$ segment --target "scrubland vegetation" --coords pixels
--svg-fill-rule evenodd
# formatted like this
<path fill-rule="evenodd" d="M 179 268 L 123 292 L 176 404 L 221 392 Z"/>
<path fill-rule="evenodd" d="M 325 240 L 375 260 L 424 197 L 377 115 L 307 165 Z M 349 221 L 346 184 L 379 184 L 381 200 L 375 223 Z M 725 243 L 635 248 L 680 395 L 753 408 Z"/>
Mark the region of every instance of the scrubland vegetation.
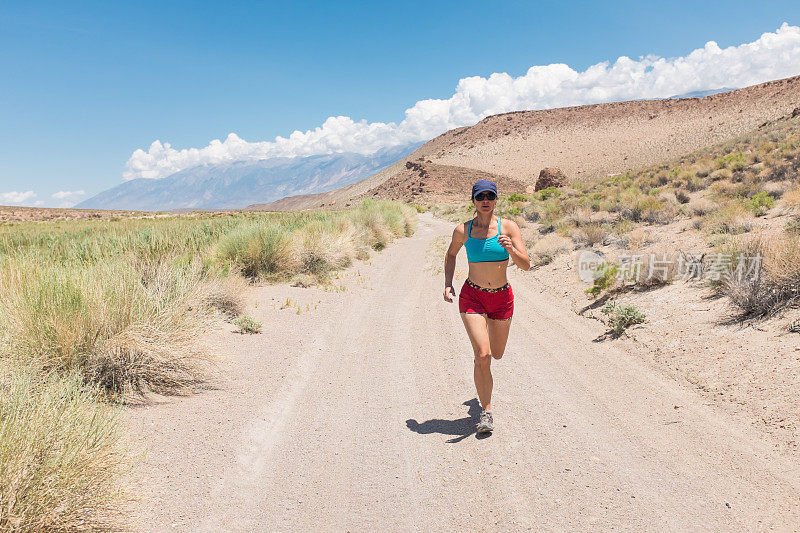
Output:
<path fill-rule="evenodd" d="M 186 394 L 204 381 L 200 362 L 206 355 L 194 340 L 220 316 L 236 322 L 242 332 L 258 332 L 262 325 L 242 314 L 242 294 L 248 282 L 286 281 L 301 277 L 303 283 L 325 283 L 327 274 L 386 246 L 392 239 L 413 234 L 416 211 L 402 204 L 367 200 L 354 210 L 337 212 L 247 213 L 167 217 L 151 219 L 2 224 L 0 235 L 0 530 L 72 530 L 102 527 L 123 498 L 120 474 L 132 456 L 125 451 L 116 412 L 120 403 L 142 400 L 147 393 Z"/>
<path fill-rule="evenodd" d="M 683 250 L 664 250 L 673 262 L 695 262 L 694 268 L 709 270 L 714 254 L 725 253 L 735 258 L 747 254 L 761 253 L 762 270 L 757 282 L 725 275 L 727 282 L 712 284 L 713 289 L 729 297 L 732 304 L 745 316 L 768 316 L 799 301 L 800 271 L 800 182 L 800 118 L 786 118 L 763 126 L 754 133 L 709 149 L 690 154 L 677 161 L 623 174 L 574 183 L 562 188 L 548 188 L 532 193 L 501 196 L 496 207 L 498 215 L 514 218 L 519 225 L 534 227 L 539 236 L 528 240 L 533 266 L 543 266 L 560 253 L 576 249 L 609 246 L 631 253 L 649 245 L 651 230 L 668 225 L 687 226 L 702 233 L 710 253 L 703 258 L 681 256 Z M 595 285 L 587 293 L 594 298 L 602 294 L 609 296 L 621 291 L 646 289 L 671 282 L 677 274 L 675 269 L 657 269 L 645 261 L 637 278 L 616 275 L 610 264 L 601 265 Z M 468 218 L 473 211 L 471 203 L 429 206 L 436 213 L 458 221 Z M 754 234 L 770 227 L 766 217 L 787 219 L 778 232 L 763 240 Z"/>

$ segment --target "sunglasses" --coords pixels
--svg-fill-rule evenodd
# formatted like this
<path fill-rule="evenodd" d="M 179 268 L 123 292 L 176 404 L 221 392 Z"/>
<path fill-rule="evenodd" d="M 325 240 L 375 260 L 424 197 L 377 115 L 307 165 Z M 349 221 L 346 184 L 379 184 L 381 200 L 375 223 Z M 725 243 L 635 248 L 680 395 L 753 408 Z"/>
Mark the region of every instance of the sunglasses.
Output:
<path fill-rule="evenodd" d="M 497 197 L 495 193 L 491 192 L 484 192 L 477 194 L 474 198 L 475 200 L 480 201 L 487 200 L 492 201 L 496 199 Z"/>

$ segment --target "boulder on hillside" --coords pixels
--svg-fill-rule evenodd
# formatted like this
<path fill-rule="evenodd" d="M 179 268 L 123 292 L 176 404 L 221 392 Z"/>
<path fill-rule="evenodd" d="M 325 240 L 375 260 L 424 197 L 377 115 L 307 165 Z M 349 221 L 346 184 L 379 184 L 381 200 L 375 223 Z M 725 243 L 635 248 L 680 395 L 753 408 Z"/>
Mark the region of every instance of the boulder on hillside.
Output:
<path fill-rule="evenodd" d="M 535 185 L 535 192 L 549 187 L 562 187 L 566 185 L 568 180 L 563 172 L 558 167 L 548 167 L 541 170 Z"/>

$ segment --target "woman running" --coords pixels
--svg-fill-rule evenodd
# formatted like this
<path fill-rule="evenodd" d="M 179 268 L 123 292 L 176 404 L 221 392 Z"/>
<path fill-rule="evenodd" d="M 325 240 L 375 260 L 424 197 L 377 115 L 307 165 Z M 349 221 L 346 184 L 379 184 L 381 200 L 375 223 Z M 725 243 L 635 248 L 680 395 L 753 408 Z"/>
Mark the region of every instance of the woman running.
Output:
<path fill-rule="evenodd" d="M 469 266 L 469 272 L 459 296 L 459 310 L 474 351 L 474 380 L 482 410 L 477 427 L 477 433 L 486 433 L 494 430 L 491 403 L 493 381 L 490 366 L 492 358 L 498 359 L 502 357 L 508 337 L 513 309 L 513 295 L 506 273 L 510 257 L 518 268 L 527 271 L 530 267 L 530 260 L 518 226 L 514 221 L 501 219 L 494 216 L 497 194 L 496 184 L 488 180 L 478 180 L 472 188 L 472 201 L 476 210 L 476 218 L 455 227 L 444 263 L 445 281 L 444 300 L 451 303 L 456 295 L 452 285 L 457 252 L 465 244 Z"/>

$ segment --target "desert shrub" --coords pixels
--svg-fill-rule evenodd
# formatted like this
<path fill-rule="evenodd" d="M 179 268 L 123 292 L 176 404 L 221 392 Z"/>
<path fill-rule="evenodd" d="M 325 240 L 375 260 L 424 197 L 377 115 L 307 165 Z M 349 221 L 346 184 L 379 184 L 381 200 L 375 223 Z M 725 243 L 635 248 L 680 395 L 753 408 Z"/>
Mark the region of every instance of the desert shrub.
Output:
<path fill-rule="evenodd" d="M 529 222 L 536 222 L 540 219 L 540 214 L 536 208 L 532 205 L 526 205 L 522 210 L 522 215 L 525 220 Z"/>
<path fill-rule="evenodd" d="M 602 244 L 608 236 L 608 231 L 599 223 L 591 223 L 573 231 L 570 235 L 574 243 L 581 245 L 593 246 L 595 244 Z"/>
<path fill-rule="evenodd" d="M 750 198 L 746 203 L 748 208 L 752 211 L 755 216 L 761 216 L 765 214 L 767 210 L 771 209 L 774 205 L 775 199 L 765 192 L 759 192 Z"/>
<path fill-rule="evenodd" d="M 61 377 L 54 374 L 38 376 L 33 368 L 20 368 L 7 372 L 0 380 L 0 531 L 60 531 L 97 530 L 110 528 L 125 498 L 120 480 L 127 468 L 130 457 L 120 445 L 122 435 L 117 409 L 99 402 L 100 393 L 86 387 L 79 376 L 69 375 Z"/>
<path fill-rule="evenodd" d="M 781 204 L 788 209 L 796 211 L 800 211 L 800 189 L 793 189 L 788 191 L 783 194 L 781 200 Z"/>
<path fill-rule="evenodd" d="M 629 220 L 621 219 L 613 223 L 613 232 L 620 236 L 625 235 L 634 230 L 634 224 Z"/>
<path fill-rule="evenodd" d="M 723 277 L 722 290 L 730 299 L 733 305 L 742 311 L 744 315 L 760 317 L 770 316 L 783 309 L 800 303 L 800 239 L 793 235 L 785 235 L 780 237 L 736 242 L 731 245 L 733 259 L 728 270 Z M 761 258 L 755 260 L 746 258 Z M 755 265 L 761 268 L 756 270 Z"/>
<path fill-rule="evenodd" d="M 692 192 L 696 192 L 705 188 L 707 183 L 702 179 L 698 177 L 694 176 L 689 176 L 685 181 L 685 186 L 688 190 Z"/>
<path fill-rule="evenodd" d="M 711 234 L 725 234 L 736 235 L 750 231 L 752 228 L 752 216 L 743 202 L 738 200 L 733 200 L 721 206 L 704 217 L 703 226 L 706 231 Z"/>
<path fill-rule="evenodd" d="M 738 151 L 719 158 L 715 161 L 716 169 L 729 169 L 733 171 L 743 170 L 747 163 L 747 159 L 744 153 L 740 151 Z"/>
<path fill-rule="evenodd" d="M 583 207 L 575 207 L 570 214 L 565 217 L 565 222 L 572 224 L 577 227 L 581 227 L 591 223 L 592 219 L 592 212 L 589 208 Z"/>
<path fill-rule="evenodd" d="M 690 197 L 689 196 L 686 192 L 681 189 L 676 189 L 675 193 L 675 197 L 678 202 L 682 204 L 686 204 L 690 201 Z"/>
<path fill-rule="evenodd" d="M 561 191 L 556 187 L 552 186 L 539 190 L 535 194 L 541 202 L 549 199 L 558 197 L 561 195 Z"/>
<path fill-rule="evenodd" d="M 620 267 L 614 263 L 604 262 L 595 268 L 594 279 L 592 286 L 583 291 L 590 297 L 595 298 L 600 295 L 603 291 L 610 291 L 618 285 L 617 275 Z"/>
<path fill-rule="evenodd" d="M 246 315 L 242 315 L 233 320 L 233 324 L 239 327 L 239 334 L 256 334 L 261 332 L 262 324 L 261 322 L 256 320 L 251 317 Z"/>
<path fill-rule="evenodd" d="M 601 310 L 602 313 L 607 315 L 613 332 L 615 336 L 620 336 L 629 326 L 645 322 L 647 316 L 640 311 L 633 305 L 619 305 L 614 302 L 608 302 Z"/>
<path fill-rule="evenodd" d="M 513 193 L 509 195 L 506 198 L 508 202 L 527 202 L 528 200 L 527 196 L 523 194 L 517 193 Z"/>
<path fill-rule="evenodd" d="M 688 205 L 688 214 L 692 216 L 704 216 L 712 211 L 717 208 L 717 204 L 706 198 L 699 198 L 691 201 Z"/>
<path fill-rule="evenodd" d="M 535 242 L 531 249 L 532 261 L 539 266 L 544 261 L 548 263 L 559 254 L 573 249 L 573 245 L 570 240 L 556 234 L 549 234 Z"/>
<path fill-rule="evenodd" d="M 730 180 L 733 174 L 730 170 L 726 168 L 721 168 L 723 169 L 718 169 L 714 171 L 709 174 L 709 179 L 713 181 L 726 180 Z"/>

